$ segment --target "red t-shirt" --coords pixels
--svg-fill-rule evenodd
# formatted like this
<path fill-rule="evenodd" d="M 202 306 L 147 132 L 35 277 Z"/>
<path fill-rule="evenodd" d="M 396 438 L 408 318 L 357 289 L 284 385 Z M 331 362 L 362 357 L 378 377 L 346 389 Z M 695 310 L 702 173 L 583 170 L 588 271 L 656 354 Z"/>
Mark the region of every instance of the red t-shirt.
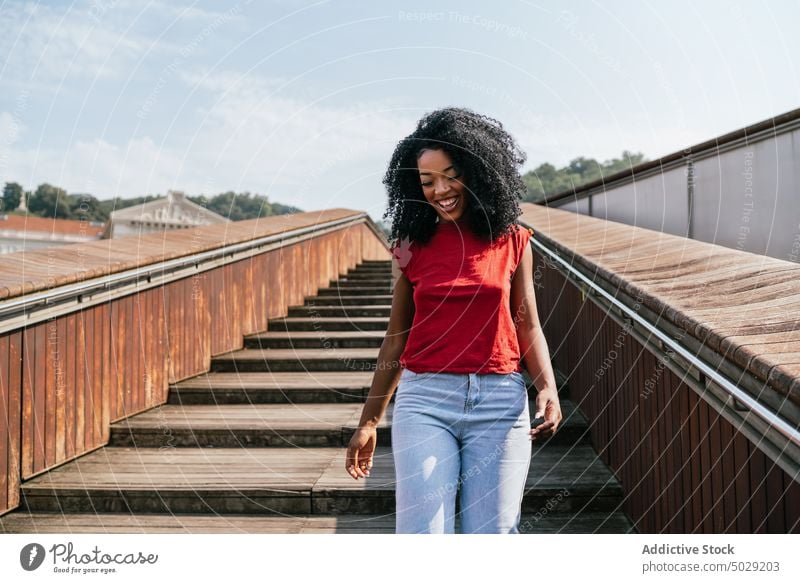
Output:
<path fill-rule="evenodd" d="M 415 313 L 405 348 L 399 360 L 401 366 L 415 372 L 500 373 L 521 372 L 520 350 L 510 307 L 511 280 L 533 232 L 517 224 L 513 225 L 510 234 L 491 243 L 476 237 L 463 219 L 459 222 L 439 221 L 434 235 L 426 245 L 401 240 L 392 247 L 392 255 L 412 285 Z"/>

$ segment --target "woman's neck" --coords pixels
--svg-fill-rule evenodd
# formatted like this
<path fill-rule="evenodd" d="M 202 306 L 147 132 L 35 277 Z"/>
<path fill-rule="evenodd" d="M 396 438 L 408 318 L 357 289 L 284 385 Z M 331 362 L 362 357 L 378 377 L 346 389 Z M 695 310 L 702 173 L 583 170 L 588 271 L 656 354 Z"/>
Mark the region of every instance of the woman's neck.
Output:
<path fill-rule="evenodd" d="M 463 213 L 458 219 L 454 220 L 443 220 L 440 216 L 439 221 L 439 225 L 449 225 L 463 227 L 469 223 L 468 217 L 466 213 Z"/>

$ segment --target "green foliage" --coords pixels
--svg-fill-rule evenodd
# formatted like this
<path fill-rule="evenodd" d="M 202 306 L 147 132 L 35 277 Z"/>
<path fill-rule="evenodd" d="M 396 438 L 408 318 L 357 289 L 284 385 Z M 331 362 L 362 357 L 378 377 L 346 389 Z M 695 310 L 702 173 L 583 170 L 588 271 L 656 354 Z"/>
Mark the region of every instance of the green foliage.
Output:
<path fill-rule="evenodd" d="M 67 194 L 65 190 L 43 182 L 28 198 L 28 209 L 31 214 L 43 217 L 107 222 L 112 211 L 152 201 L 162 197 L 152 195 L 125 199 L 115 198 L 101 201 L 89 194 Z M 186 198 L 232 220 L 236 221 L 268 216 L 303 212 L 299 208 L 283 204 L 270 202 L 267 196 L 247 192 L 239 193 L 228 191 L 209 198 L 204 195 Z M 6 183 L 3 193 L 3 209 L 12 210 L 18 207 L 23 187 L 15 183 Z"/>
<path fill-rule="evenodd" d="M 524 197 L 524 201 L 537 203 L 562 192 L 574 190 L 585 184 L 601 178 L 606 177 L 646 161 L 644 154 L 640 153 L 633 153 L 625 150 L 620 158 L 616 158 L 600 163 L 591 158 L 579 157 L 574 159 L 565 167 L 557 169 L 551 163 L 544 163 L 535 169 L 522 176 L 527 188 L 527 193 Z"/>
<path fill-rule="evenodd" d="M 43 217 L 69 219 L 73 218 L 71 201 L 68 196 L 65 190 L 46 183 L 39 185 L 28 201 L 27 206 L 30 213 Z"/>
<path fill-rule="evenodd" d="M 186 197 L 190 200 L 230 220 L 237 221 L 275 215 L 290 214 L 303 211 L 296 207 L 269 202 L 269 197 L 248 192 L 240 193 L 230 191 L 216 195 L 210 199 L 203 195 L 196 197 Z"/>
<path fill-rule="evenodd" d="M 23 192 L 23 188 L 20 184 L 13 182 L 7 182 L 4 187 L 2 201 L 2 210 L 6 212 L 15 210 L 20 204 Z"/>

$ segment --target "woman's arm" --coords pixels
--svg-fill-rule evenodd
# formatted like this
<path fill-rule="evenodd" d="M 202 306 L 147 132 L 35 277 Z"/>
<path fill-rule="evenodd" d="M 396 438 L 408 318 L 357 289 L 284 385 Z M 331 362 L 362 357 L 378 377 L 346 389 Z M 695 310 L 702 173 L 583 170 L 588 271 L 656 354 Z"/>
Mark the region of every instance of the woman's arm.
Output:
<path fill-rule="evenodd" d="M 363 408 L 358 427 L 351 438 L 346 451 L 345 460 L 345 468 L 349 475 L 355 479 L 364 478 L 369 475 L 377 442 L 377 427 L 399 382 L 400 372 L 399 359 L 403 352 L 414 315 L 413 288 L 404 273 L 396 281 L 394 291 L 388 329 L 379 351 L 377 366 L 366 402 Z"/>
<path fill-rule="evenodd" d="M 413 296 L 413 288 L 405 274 L 401 274 L 396 281 L 393 296 L 388 329 L 380 348 L 377 361 L 377 368 L 374 375 L 369 393 L 360 418 L 359 426 L 368 425 L 377 426 L 385 411 L 397 386 L 401 372 L 399 363 L 399 359 L 405 347 L 407 339 L 413 320 L 414 311 Z"/>
<path fill-rule="evenodd" d="M 533 282 L 533 253 L 530 245 L 526 245 L 522 258 L 512 279 L 510 297 L 511 311 L 517 334 L 521 357 L 538 393 L 536 400 L 537 410 L 535 416 L 545 416 L 545 423 L 530 432 L 533 439 L 550 436 L 556 429 L 561 420 L 561 414 L 556 382 L 544 333 L 539 321 Z"/>

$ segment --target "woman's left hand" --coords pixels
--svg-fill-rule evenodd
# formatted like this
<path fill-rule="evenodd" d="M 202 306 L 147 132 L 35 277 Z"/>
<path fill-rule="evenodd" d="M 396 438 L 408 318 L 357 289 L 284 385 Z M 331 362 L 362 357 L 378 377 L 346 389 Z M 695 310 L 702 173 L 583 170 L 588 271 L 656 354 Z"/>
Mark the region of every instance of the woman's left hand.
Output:
<path fill-rule="evenodd" d="M 562 415 L 558 395 L 556 389 L 546 389 L 538 392 L 536 399 L 536 411 L 534 418 L 544 416 L 545 422 L 535 428 L 530 430 L 531 440 L 534 441 L 551 437 L 557 429 L 562 419 Z"/>

